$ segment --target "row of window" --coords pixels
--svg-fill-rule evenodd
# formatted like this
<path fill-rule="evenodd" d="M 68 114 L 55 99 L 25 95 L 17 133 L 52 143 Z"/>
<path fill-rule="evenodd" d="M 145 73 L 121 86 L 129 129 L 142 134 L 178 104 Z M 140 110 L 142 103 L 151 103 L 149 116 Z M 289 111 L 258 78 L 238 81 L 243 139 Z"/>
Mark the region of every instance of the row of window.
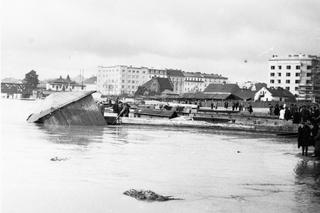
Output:
<path fill-rule="evenodd" d="M 269 74 L 271 75 L 269 76 L 274 77 L 275 75 L 275 73 L 273 72 Z M 291 76 L 291 73 L 288 73 L 287 71 L 286 75 L 287 77 Z M 295 76 L 298 77 L 300 76 L 300 73 L 295 73 Z M 283 73 L 278 73 L 279 78 L 282 74 Z"/>
<path fill-rule="evenodd" d="M 138 87 L 139 86 L 135 86 L 131 85 L 133 86 L 128 85 L 127 87 L 128 89 L 132 88 L 133 89 L 137 89 Z M 124 87 L 126 86 L 122 85 L 122 89 L 126 88 Z"/>
<path fill-rule="evenodd" d="M 311 77 L 312 75 L 312 73 L 307 73 L 306 75 L 307 77 Z M 269 74 L 271 75 L 269 76 L 274 77 L 275 75 L 275 73 L 273 72 Z M 286 75 L 288 77 L 292 76 L 290 75 L 292 74 L 287 72 Z M 300 76 L 300 73 L 295 73 L 295 76 L 298 77 Z M 282 73 L 278 73 L 278 76 L 281 77 L 282 75 Z"/>
<path fill-rule="evenodd" d="M 131 72 L 134 73 L 139 73 L 139 70 L 127 70 L 127 71 L 131 73 Z M 145 72 L 147 71 L 142 71 L 143 74 L 147 73 Z M 121 72 L 126 72 L 126 70 L 121 70 L 123 71 Z"/>
<path fill-rule="evenodd" d="M 295 80 L 295 83 L 298 84 L 300 83 L 300 80 Z M 271 83 L 275 83 L 275 80 L 271 79 L 270 82 Z M 288 84 L 290 84 L 290 80 L 288 80 L 284 81 Z M 281 83 L 281 80 L 277 80 L 277 83 Z"/>
<path fill-rule="evenodd" d="M 311 80 L 306 80 L 306 84 L 310 84 L 311 82 Z M 271 84 L 275 83 L 275 80 L 271 79 L 270 82 Z M 298 84 L 300 83 L 300 80 L 295 80 L 295 83 Z M 286 80 L 285 83 L 290 84 L 290 80 Z M 278 78 L 277 83 L 279 83 L 280 85 L 281 81 L 280 78 L 279 80 Z"/>
<path fill-rule="evenodd" d="M 139 81 L 129 80 L 126 82 L 130 83 L 134 83 L 139 84 Z M 125 83 L 125 80 L 122 80 L 122 83 Z"/>
<path fill-rule="evenodd" d="M 286 69 L 290 70 L 293 66 L 289 65 L 286 65 Z M 297 70 L 299 70 L 301 68 L 300 65 L 296 65 L 295 68 Z M 275 65 L 271 65 L 271 70 L 273 70 L 277 67 Z M 309 70 L 313 67 L 311 65 L 307 65 L 307 69 Z M 279 65 L 277 66 L 280 71 L 282 69 L 282 65 Z"/>

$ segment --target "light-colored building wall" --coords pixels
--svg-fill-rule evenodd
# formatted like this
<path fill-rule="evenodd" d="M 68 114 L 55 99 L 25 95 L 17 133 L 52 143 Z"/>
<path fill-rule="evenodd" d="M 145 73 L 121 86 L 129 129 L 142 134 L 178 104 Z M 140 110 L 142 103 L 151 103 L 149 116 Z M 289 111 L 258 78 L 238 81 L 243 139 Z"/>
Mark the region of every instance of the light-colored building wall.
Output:
<path fill-rule="evenodd" d="M 151 77 L 155 77 L 166 78 L 168 77 L 167 72 L 165 69 L 159 69 L 149 68 L 148 70 L 149 76 L 149 80 L 153 78 Z"/>
<path fill-rule="evenodd" d="M 176 76 L 169 76 L 170 79 L 173 85 L 174 92 L 178 94 L 182 94 L 184 91 L 184 77 Z"/>
<path fill-rule="evenodd" d="M 269 76 L 268 87 L 272 87 L 276 88 L 280 87 L 289 90 L 292 94 L 296 95 L 301 99 L 306 99 L 306 93 L 305 89 L 311 89 L 312 85 L 312 63 L 314 59 L 315 61 L 315 56 L 300 54 L 296 55 L 289 55 L 284 57 L 280 57 L 274 54 L 270 60 L 269 58 Z"/>
<path fill-rule="evenodd" d="M 71 84 L 55 83 L 46 83 L 46 90 L 55 91 L 60 91 L 58 92 L 65 91 L 81 91 L 85 90 L 86 85 Z"/>
<path fill-rule="evenodd" d="M 144 67 L 136 67 L 130 66 L 119 65 L 115 66 L 111 66 L 107 67 L 101 66 L 98 67 L 97 80 L 97 90 L 104 95 L 111 95 L 130 94 L 134 94 L 138 87 L 150 79 L 149 76 L 148 69 Z"/>

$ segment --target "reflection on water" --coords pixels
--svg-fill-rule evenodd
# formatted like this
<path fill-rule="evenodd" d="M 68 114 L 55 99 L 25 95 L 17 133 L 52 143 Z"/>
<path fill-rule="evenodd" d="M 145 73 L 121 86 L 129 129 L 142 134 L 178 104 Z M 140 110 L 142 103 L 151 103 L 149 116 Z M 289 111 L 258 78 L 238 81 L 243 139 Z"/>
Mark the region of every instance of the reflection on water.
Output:
<path fill-rule="evenodd" d="M 319 193 L 319 177 L 320 173 L 319 162 L 308 158 L 301 158 L 294 139 L 277 137 L 266 134 L 252 134 L 254 133 L 194 129 L 132 126 L 80 127 L 82 126 L 62 127 L 45 126 L 25 123 L 25 119 L 36 103 L 22 101 L 2 100 L 2 121 L 1 137 L 3 168 L 3 208 L 1 212 L 109 212 L 276 212 L 315 212 L 320 208 Z M 184 198 L 184 200 L 161 203 L 143 203 L 122 195 L 124 191 L 131 188 L 149 189 L 161 194 Z M 54 156 L 68 159 L 65 161 L 49 161 Z"/>

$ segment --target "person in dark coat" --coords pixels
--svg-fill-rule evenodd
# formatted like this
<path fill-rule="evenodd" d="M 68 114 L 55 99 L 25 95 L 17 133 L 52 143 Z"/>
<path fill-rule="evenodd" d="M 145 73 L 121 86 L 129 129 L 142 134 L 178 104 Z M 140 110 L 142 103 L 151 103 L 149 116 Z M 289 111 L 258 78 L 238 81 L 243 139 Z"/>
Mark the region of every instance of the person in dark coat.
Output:
<path fill-rule="evenodd" d="M 253 111 L 252 105 L 250 104 L 248 108 L 249 113 L 251 114 Z"/>
<path fill-rule="evenodd" d="M 274 110 L 274 114 L 275 116 L 279 116 L 280 114 L 280 108 L 278 104 L 276 104 Z"/>
<path fill-rule="evenodd" d="M 287 108 L 289 107 L 285 107 L 285 110 L 284 119 L 288 121 L 290 118 L 291 120 L 291 113 L 289 109 Z"/>
<path fill-rule="evenodd" d="M 302 155 L 303 155 L 307 156 L 308 152 L 308 146 L 310 146 L 312 145 L 311 138 L 311 129 L 309 125 L 305 122 L 303 124 L 299 126 L 298 131 L 298 148 L 302 147 Z"/>

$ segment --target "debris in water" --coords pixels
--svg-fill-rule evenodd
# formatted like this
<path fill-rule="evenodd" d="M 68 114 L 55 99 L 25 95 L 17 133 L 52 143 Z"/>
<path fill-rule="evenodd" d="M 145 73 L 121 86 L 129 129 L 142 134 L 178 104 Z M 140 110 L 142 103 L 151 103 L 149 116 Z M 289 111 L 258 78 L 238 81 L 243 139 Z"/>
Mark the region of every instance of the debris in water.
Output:
<path fill-rule="evenodd" d="M 132 189 L 125 191 L 123 194 L 134 198 L 138 200 L 151 201 L 161 201 L 178 200 L 183 200 L 180 198 L 175 198 L 171 196 L 166 196 L 160 195 L 152 191 L 148 190 L 139 190 Z"/>
<path fill-rule="evenodd" d="M 50 160 L 53 161 L 64 161 L 68 159 L 66 158 L 60 158 L 56 156 L 56 157 L 51 158 Z"/>

